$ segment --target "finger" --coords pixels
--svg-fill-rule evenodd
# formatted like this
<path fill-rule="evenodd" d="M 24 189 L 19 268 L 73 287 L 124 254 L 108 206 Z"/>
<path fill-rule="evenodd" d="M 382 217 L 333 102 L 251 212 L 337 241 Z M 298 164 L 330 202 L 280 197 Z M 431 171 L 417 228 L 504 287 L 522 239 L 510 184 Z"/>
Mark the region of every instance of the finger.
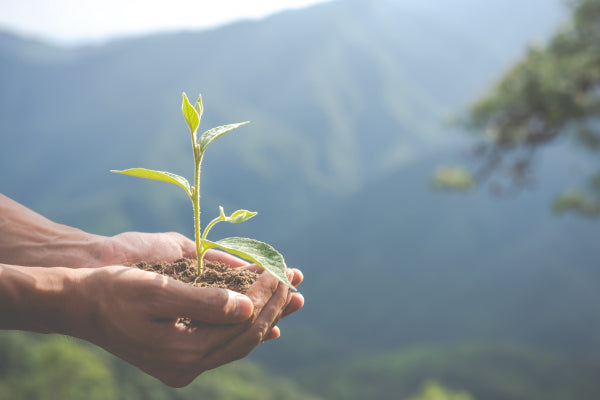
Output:
<path fill-rule="evenodd" d="M 290 268 L 293 273 L 293 275 L 290 281 L 294 287 L 298 286 L 299 285 L 303 282 L 304 277 L 302 272 L 298 269 L 294 268 Z"/>
<path fill-rule="evenodd" d="M 287 316 L 301 309 L 304 305 L 304 297 L 299 293 L 294 293 L 293 292 L 292 297 L 290 302 L 285 309 L 282 315 L 282 318 Z"/>
<path fill-rule="evenodd" d="M 274 319 L 273 317 L 272 328 L 273 328 L 277 322 L 281 319 L 283 314 L 285 310 L 289 305 L 293 298 L 292 292 L 289 289 L 285 298 L 284 303 L 280 311 Z M 294 271 L 289 268 L 286 272 L 286 276 L 289 282 L 293 279 Z M 280 290 L 281 283 L 277 282 L 277 290 Z M 271 278 L 275 278 L 269 274 L 264 274 L 265 276 L 269 276 Z M 258 307 L 255 313 L 259 312 Z"/>
<path fill-rule="evenodd" d="M 225 323 L 236 323 L 249 319 L 253 312 L 254 306 L 248 297 L 226 289 L 216 288 L 203 288 L 193 287 L 170 279 L 168 284 L 164 288 L 164 295 L 160 296 L 162 300 L 156 306 L 156 313 L 162 318 L 176 319 L 183 317 L 198 321 L 220 324 Z"/>
<path fill-rule="evenodd" d="M 302 272 L 295 268 L 289 269 L 285 272 L 289 274 L 289 271 L 292 271 L 292 275 L 288 275 L 288 279 L 293 286 L 295 287 L 299 285 L 303 282 L 304 277 Z M 263 268 L 255 264 L 246 264 L 244 267 L 246 270 L 261 274 L 265 271 Z"/>
<path fill-rule="evenodd" d="M 170 232 L 166 235 L 170 235 L 173 240 L 181 247 L 182 257 L 191 258 L 196 258 L 196 250 L 195 241 L 192 240 L 176 232 Z"/>
<path fill-rule="evenodd" d="M 258 317 L 263 307 L 271 298 L 277 290 L 279 281 L 275 277 L 270 274 L 261 274 L 257 281 L 252 285 L 246 293 L 254 305 L 254 320 Z"/>
<path fill-rule="evenodd" d="M 275 291 L 263 307 L 257 319 L 245 330 L 238 336 L 217 351 L 210 354 L 206 360 L 208 364 L 218 366 L 237 360 L 246 356 L 260 343 L 269 337 L 270 333 L 274 327 L 277 319 L 285 305 L 290 289 L 282 284 L 277 284 Z M 267 274 L 262 276 L 268 276 Z"/>
<path fill-rule="evenodd" d="M 265 270 L 261 267 L 256 264 L 246 264 L 248 265 L 244 265 L 243 268 L 249 271 L 254 272 L 258 274 L 262 274 Z"/>
<path fill-rule="evenodd" d="M 288 308 L 290 304 L 294 297 L 292 291 L 288 290 L 286 299 L 284 304 L 272 325 L 272 328 L 276 327 L 275 326 L 283 316 L 285 312 Z M 287 274 L 288 280 L 292 281 L 293 275 L 293 271 L 288 269 Z"/>
<path fill-rule="evenodd" d="M 250 264 L 243 260 L 228 253 L 221 251 L 213 249 L 208 249 L 203 258 L 208 261 L 218 261 L 223 263 L 233 268 L 245 266 Z"/>
<path fill-rule="evenodd" d="M 266 336 L 263 342 L 272 339 L 271 337 L 274 333 L 275 329 L 278 335 L 273 338 L 278 338 L 280 334 L 280 330 L 276 325 L 279 321 L 284 315 L 284 314 L 288 309 L 290 304 L 294 298 L 294 294 L 288 289 L 286 299 L 284 304 L 281 308 L 278 314 L 274 320 L 269 331 Z M 294 271 L 289 268 L 286 272 L 287 277 L 290 282 L 293 280 Z"/>
<path fill-rule="evenodd" d="M 153 233 L 126 232 L 107 238 L 104 242 L 99 252 L 103 265 L 120 264 L 128 264 L 143 261 L 154 261 L 158 260 L 171 261 L 183 257 L 195 257 L 196 252 L 194 242 L 182 235 L 175 232 L 163 233 Z"/>
<path fill-rule="evenodd" d="M 264 339 L 263 342 L 267 342 L 265 341 L 276 339 L 280 337 L 281 336 L 281 332 L 279 327 L 278 326 L 274 326 Z"/>
<path fill-rule="evenodd" d="M 289 268 L 285 271 L 291 284 L 295 287 L 299 285 L 303 282 L 304 277 L 302 272 L 295 268 Z M 261 273 L 265 270 L 263 268 L 255 264 L 249 264 L 243 268 L 257 273 Z"/>

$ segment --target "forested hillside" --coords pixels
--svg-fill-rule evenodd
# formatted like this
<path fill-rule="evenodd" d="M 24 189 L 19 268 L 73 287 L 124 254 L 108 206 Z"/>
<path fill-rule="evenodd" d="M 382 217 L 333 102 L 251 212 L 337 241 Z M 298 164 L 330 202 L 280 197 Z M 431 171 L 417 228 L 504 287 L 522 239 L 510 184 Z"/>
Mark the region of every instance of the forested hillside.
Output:
<path fill-rule="evenodd" d="M 191 398 L 194 391 L 219 398 L 295 398 L 423 398 L 430 389 L 478 399 L 596 399 L 600 392 L 596 380 L 600 360 L 599 223 L 571 216 L 555 217 L 548 203 L 566 184 L 579 180 L 578 170 L 590 162 L 559 143 L 539 156 L 539 182 L 529 190 L 503 198 L 481 190 L 466 194 L 448 194 L 434 189 L 429 180 L 436 165 L 468 158 L 470 139 L 447 121 L 462 112 L 535 42 L 543 42 L 569 15 L 561 2 L 455 0 L 438 2 L 344 0 L 206 31 L 186 32 L 118 40 L 104 45 L 64 48 L 4 33 L 0 39 L 0 191 L 51 218 L 100 234 L 114 234 L 124 230 L 179 231 L 191 236 L 192 225 L 190 201 L 174 187 L 110 174 L 109 170 L 141 166 L 191 176 L 193 167 L 190 141 L 180 107 L 182 90 L 192 98 L 202 91 L 205 110 L 200 130 L 238 121 L 252 121 L 210 147 L 203 165 L 202 200 L 204 214 L 217 214 L 217 205 L 259 211 L 259 215 L 245 226 L 217 227 L 214 236 L 226 231 L 269 241 L 284 253 L 289 264 L 304 270 L 305 309 L 281 323 L 282 339 L 261 346 L 252 359 L 211 375 L 183 391 L 151 390 L 156 398 Z M 40 374 L 53 356 L 67 364 L 84 354 L 89 363 L 80 367 L 83 383 L 92 370 L 91 390 L 100 386 L 117 398 L 131 398 L 159 384 L 98 350 L 70 341 L 4 334 L 0 336 L 0 384 L 30 393 L 55 381 L 21 381 Z M 254 382 L 270 382 L 269 390 L 262 393 Z M 27 353 L 22 361 L 16 348 Z"/>
<path fill-rule="evenodd" d="M 201 129 L 240 120 L 252 120 L 251 124 L 212 148 L 205 163 L 203 197 L 210 208 L 218 202 L 233 203 L 244 192 L 244 205 L 262 211 L 269 227 L 283 214 L 297 213 L 300 221 L 323 200 L 358 191 L 366 182 L 394 171 L 416 159 L 449 145 L 456 137 L 451 136 L 443 121 L 472 98 L 516 57 L 529 40 L 543 38 L 559 20 L 559 7 L 538 6 L 545 18 L 532 19 L 498 1 L 497 8 L 514 22 L 521 21 L 508 37 L 490 34 L 502 30 L 504 21 L 488 22 L 494 12 L 479 6 L 449 5 L 433 13 L 403 2 L 354 0 L 334 2 L 256 22 L 241 23 L 215 30 L 123 40 L 96 47 L 57 48 L 3 34 L 0 47 L 2 96 L 0 108 L 3 136 L 10 140 L 10 147 L 5 145 L 0 166 L 20 172 L 17 177 L 2 176 L 2 188 L 18 199 L 67 221 L 105 233 L 129 229 L 190 229 L 186 199 L 170 191 L 156 191 L 148 183 L 133 183 L 105 172 L 137 165 L 191 176 L 191 152 L 185 126 L 178 109 L 181 91 L 203 93 L 206 109 Z M 147 201 L 139 202 L 138 191 L 154 194 Z M 528 15 L 533 15 L 538 2 L 529 1 Z M 469 17 L 473 24 L 468 33 L 462 25 Z M 67 212 L 63 204 L 67 198 L 73 200 Z"/>

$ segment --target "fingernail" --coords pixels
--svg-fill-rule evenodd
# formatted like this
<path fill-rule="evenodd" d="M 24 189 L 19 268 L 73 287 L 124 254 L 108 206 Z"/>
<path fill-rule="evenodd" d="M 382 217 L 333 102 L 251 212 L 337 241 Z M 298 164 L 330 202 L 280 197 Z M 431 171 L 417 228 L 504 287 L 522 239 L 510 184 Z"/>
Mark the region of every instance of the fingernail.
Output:
<path fill-rule="evenodd" d="M 236 309 L 234 313 L 235 317 L 241 320 L 245 320 L 249 318 L 253 311 L 253 305 L 251 301 L 247 296 L 240 294 L 235 294 Z"/>

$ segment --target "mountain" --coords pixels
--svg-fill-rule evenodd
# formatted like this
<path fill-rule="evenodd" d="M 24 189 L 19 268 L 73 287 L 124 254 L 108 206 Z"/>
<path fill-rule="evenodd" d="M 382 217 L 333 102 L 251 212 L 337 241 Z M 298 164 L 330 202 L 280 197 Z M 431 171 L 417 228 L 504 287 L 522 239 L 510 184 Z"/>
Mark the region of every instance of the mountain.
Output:
<path fill-rule="evenodd" d="M 529 190 L 501 199 L 481 189 L 464 195 L 441 193 L 428 184 L 436 165 L 463 158 L 470 147 L 469 138 L 446 120 L 461 112 L 534 42 L 546 38 L 567 16 L 561 2 L 453 0 L 438 2 L 344 0 L 206 31 L 185 32 L 114 41 L 105 45 L 65 48 L 0 33 L 0 168 L 0 191 L 51 218 L 105 235 L 127 230 L 160 231 L 177 230 L 191 235 L 191 207 L 182 191 L 161 184 L 110 174 L 108 170 L 141 166 L 191 176 L 192 158 L 188 134 L 180 109 L 181 90 L 193 98 L 202 91 L 205 110 L 201 128 L 247 120 L 253 121 L 210 146 L 204 163 L 202 189 L 203 215 L 216 213 L 217 205 L 260 211 L 258 217 L 243 226 L 216 227 L 215 237 L 226 232 L 257 237 L 273 244 L 284 253 L 289 265 L 304 269 L 306 308 L 282 324 L 282 338 L 252 354 L 273 371 L 296 373 L 308 389 L 337 396 L 358 387 L 356 393 L 377 389 L 370 377 L 410 384 L 400 394 L 415 393 L 428 372 L 412 350 L 434 349 L 423 363 L 443 362 L 434 379 L 485 398 L 545 398 L 543 386 L 556 380 L 561 393 L 577 393 L 578 380 L 568 370 L 580 372 L 582 386 L 598 393 L 589 372 L 596 372 L 600 349 L 600 323 L 598 223 L 569 216 L 554 217 L 547 207 L 557 191 L 579 180 L 577 171 L 587 160 L 559 145 L 539 155 L 539 182 Z M 487 377 L 483 360 L 501 364 Z M 452 360 L 468 366 L 452 375 Z M 327 359 L 328 375 L 314 368 Z M 525 384 L 510 374 L 515 370 L 525 375 Z M 472 343 L 487 343 L 485 347 L 471 348 Z M 393 372 L 382 375 L 381 364 Z"/>
<path fill-rule="evenodd" d="M 308 300 L 303 313 L 294 319 L 303 329 L 312 328 L 324 338 L 342 338 L 349 347 L 379 351 L 392 347 L 405 347 L 428 343 L 499 341 L 518 342 L 585 357 L 600 357 L 600 300 L 597 295 L 600 279 L 598 267 L 600 227 L 596 221 L 582 220 L 571 216 L 555 217 L 549 211 L 548 200 L 572 179 L 570 169 L 577 165 L 575 157 L 563 148 L 554 148 L 538 161 L 539 181 L 534 189 L 503 199 L 483 191 L 464 195 L 440 193 L 427 183 L 432 168 L 444 159 L 439 156 L 422 160 L 377 183 L 330 210 L 288 242 L 284 241 L 279 245 L 291 263 L 300 262 L 307 279 L 302 291 Z"/>
<path fill-rule="evenodd" d="M 479 344 L 417 347 L 408 350 L 392 351 L 352 360 L 341 366 L 335 366 L 325 363 L 306 372 L 300 379 L 310 384 L 312 389 L 328 399 L 407 399 L 427 382 L 437 382 L 456 391 L 470 394 L 472 399 L 501 400 L 552 400 L 572 399 L 591 400 L 596 398 L 600 388 L 596 377 L 599 371 L 599 364 L 573 360 L 561 355 L 550 354 L 535 348 L 501 344 Z M 441 396 L 428 398 L 450 398 Z"/>
<path fill-rule="evenodd" d="M 264 399 L 315 400 L 320 399 L 302 390 L 290 379 L 275 377 L 255 363 L 246 360 L 204 373 L 202 377 L 183 389 L 170 388 L 134 367 L 85 342 L 56 335 L 49 336 L 1 331 L 0 336 L 0 399 L 4 400 L 29 398 L 36 399 L 77 399 L 112 400 L 123 399 L 138 400 L 159 400 L 176 399 L 181 400 L 202 398 L 236 400 Z"/>
<path fill-rule="evenodd" d="M 443 122 L 448 115 L 457 111 L 516 57 L 531 37 L 546 36 L 556 24 L 562 7 L 533 1 L 494 3 L 503 16 L 512 20 L 511 35 L 491 34 L 504 31 L 505 20 L 492 21 L 496 9 L 461 0 L 446 3 L 431 14 L 409 2 L 345 0 L 282 14 L 257 22 L 244 22 L 217 29 L 120 40 L 100 46 L 60 48 L 6 34 L 0 36 L 0 84 L 3 92 L 0 108 L 2 147 L 0 166 L 17 174 L 1 177 L 0 186 L 4 192 L 52 217 L 101 233 L 114 233 L 126 229 L 191 231 L 189 209 L 184 193 L 110 174 L 107 170 L 141 166 L 191 176 L 191 149 L 180 109 L 181 90 L 193 97 L 202 92 L 206 110 L 201 129 L 248 119 L 253 123 L 211 147 L 204 164 L 203 197 L 206 209 L 215 210 L 218 203 L 231 207 L 254 208 L 261 212 L 265 233 L 274 229 L 282 215 L 298 214 L 287 222 L 293 228 L 320 204 L 332 204 L 341 196 L 360 190 L 368 181 L 390 173 L 457 140 Z M 528 17 L 521 15 L 522 6 L 529 12 Z M 466 31 L 464 24 L 468 19 L 472 27 Z"/>

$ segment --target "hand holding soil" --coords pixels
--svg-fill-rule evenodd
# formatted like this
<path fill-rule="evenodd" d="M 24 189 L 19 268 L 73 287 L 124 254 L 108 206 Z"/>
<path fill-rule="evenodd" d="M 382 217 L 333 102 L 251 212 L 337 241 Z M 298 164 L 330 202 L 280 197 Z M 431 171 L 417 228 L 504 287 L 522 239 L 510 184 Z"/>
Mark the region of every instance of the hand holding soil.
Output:
<path fill-rule="evenodd" d="M 185 386 L 204 371 L 246 356 L 260 342 L 279 337 L 280 332 L 276 325 L 279 319 L 302 308 L 304 300 L 299 293 L 291 293 L 289 288 L 264 270 L 225 253 L 209 249 L 204 259 L 225 263 L 234 269 L 252 270 L 260 276 L 244 296 L 228 289 L 195 287 L 155 273 L 135 268 L 109 264 L 158 259 L 172 260 L 184 256 L 195 256 L 194 242 L 176 233 L 149 234 L 130 232 L 110 237 L 92 235 L 77 229 L 53 222 L 0 194 L 0 329 L 15 329 L 46 333 L 61 333 L 85 339 L 105 349 L 171 386 Z M 303 279 L 301 271 L 287 269 L 287 279 L 296 287 Z"/>
<path fill-rule="evenodd" d="M 94 311 L 84 313 L 84 321 L 78 321 L 77 336 L 96 344 L 171 386 L 180 387 L 188 384 L 205 371 L 244 357 L 259 343 L 279 336 L 279 331 L 275 326 L 281 317 L 297 310 L 302 306 L 303 301 L 299 294 L 292 294 L 289 289 L 267 273 L 263 273 L 245 296 L 225 289 L 193 287 L 163 276 L 133 268 L 118 267 L 85 270 L 81 290 L 89 294 L 85 308 Z M 289 270 L 289 280 L 298 283 L 302 279 L 300 273 Z M 186 325 L 180 321 L 181 317 L 189 318 L 192 322 Z"/>

